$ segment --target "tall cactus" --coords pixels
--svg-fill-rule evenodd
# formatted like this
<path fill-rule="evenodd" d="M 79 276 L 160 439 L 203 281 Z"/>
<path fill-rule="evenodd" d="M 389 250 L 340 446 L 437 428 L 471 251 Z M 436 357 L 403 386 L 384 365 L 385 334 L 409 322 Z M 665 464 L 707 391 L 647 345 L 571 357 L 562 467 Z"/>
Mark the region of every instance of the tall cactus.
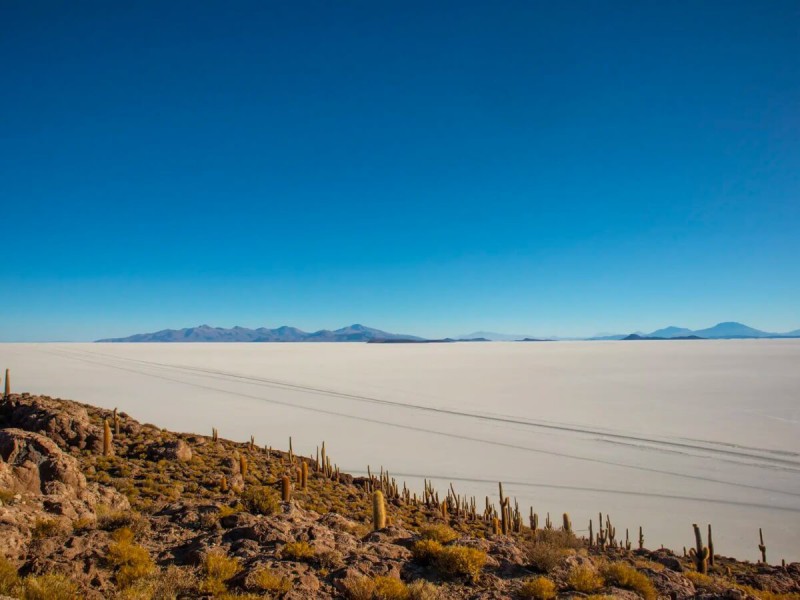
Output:
<path fill-rule="evenodd" d="M 383 530 L 386 526 L 386 510 L 383 493 L 379 490 L 376 490 L 372 496 L 373 522 L 373 531 Z"/>
<path fill-rule="evenodd" d="M 638 546 L 640 550 L 644 549 L 644 538 L 642 526 L 639 526 L 639 533 Z"/>
<path fill-rule="evenodd" d="M 290 502 L 291 498 L 291 481 L 289 476 L 284 475 L 282 479 L 282 502 L 286 503 Z"/>
<path fill-rule="evenodd" d="M 110 456 L 112 448 L 112 434 L 110 426 L 107 419 L 104 419 L 103 442 L 103 456 Z"/>
<path fill-rule="evenodd" d="M 764 543 L 762 528 L 759 528 L 759 534 L 760 542 L 758 546 L 761 553 L 761 562 L 767 565 L 766 552 L 766 547 Z"/>
<path fill-rule="evenodd" d="M 568 533 L 572 533 L 572 525 L 571 520 L 568 513 L 563 513 L 563 530 Z"/>
<path fill-rule="evenodd" d="M 714 567 L 714 548 L 712 534 L 712 528 L 710 524 L 708 524 L 708 539 L 709 559 L 708 563 L 710 567 Z"/>
<path fill-rule="evenodd" d="M 691 548 L 689 551 L 689 555 L 694 561 L 697 572 L 703 574 L 707 574 L 708 566 L 709 548 L 703 546 L 701 534 L 700 530 L 697 524 L 693 524 L 693 527 L 696 540 L 696 548 Z"/>
<path fill-rule="evenodd" d="M 10 370 L 7 368 L 5 371 L 5 383 L 3 399 L 6 401 L 10 398 Z"/>
<path fill-rule="evenodd" d="M 308 465 L 306 461 L 302 461 L 301 470 L 301 489 L 306 489 L 308 481 Z"/>

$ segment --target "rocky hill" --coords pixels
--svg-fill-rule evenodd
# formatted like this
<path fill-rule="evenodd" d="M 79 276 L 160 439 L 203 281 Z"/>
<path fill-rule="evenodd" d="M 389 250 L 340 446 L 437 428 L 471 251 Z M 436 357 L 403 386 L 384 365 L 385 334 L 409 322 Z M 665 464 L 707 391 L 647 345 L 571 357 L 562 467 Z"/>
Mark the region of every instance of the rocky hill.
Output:
<path fill-rule="evenodd" d="M 646 533 L 616 531 L 609 516 L 596 523 L 590 538 L 575 536 L 568 514 L 552 522 L 549 515 L 522 514 L 510 498 L 480 501 L 458 495 L 457 489 L 411 492 L 384 471 L 360 479 L 340 472 L 322 442 L 318 455 L 306 458 L 258 445 L 254 439 L 244 444 L 212 436 L 168 432 L 119 413 L 54 398 L 9 394 L 0 404 L 0 596 L 26 599 L 325 598 L 349 598 L 354 600 L 475 599 L 576 597 L 790 599 L 800 599 L 800 563 L 781 566 L 740 562 L 708 551 L 706 529 L 695 531 L 702 540 L 694 556 L 663 549 L 647 550 Z M 687 524 L 687 544 L 694 541 L 691 526 Z"/>

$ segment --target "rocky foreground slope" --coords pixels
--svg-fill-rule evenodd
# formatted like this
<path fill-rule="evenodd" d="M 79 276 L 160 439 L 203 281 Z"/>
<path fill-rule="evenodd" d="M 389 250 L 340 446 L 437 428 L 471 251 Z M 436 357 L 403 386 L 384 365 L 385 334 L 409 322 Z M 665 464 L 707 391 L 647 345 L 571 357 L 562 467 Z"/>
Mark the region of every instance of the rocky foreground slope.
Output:
<path fill-rule="evenodd" d="M 29 599 L 114 598 L 329 598 L 374 599 L 615 597 L 626 598 L 800 598 L 800 563 L 778 566 L 748 563 L 713 555 L 704 561 L 706 550 L 701 544 L 697 556 L 676 555 L 665 549 L 652 551 L 621 540 L 610 521 L 594 531 L 592 541 L 573 535 L 567 516 L 557 525 L 522 517 L 509 503 L 478 509 L 473 500 L 427 490 L 420 498 L 401 488 L 385 473 L 357 479 L 339 472 L 322 450 L 320 456 L 304 458 L 258 446 L 198 435 L 172 433 L 121 414 L 69 401 L 21 394 L 0 401 L 0 596 Z"/>

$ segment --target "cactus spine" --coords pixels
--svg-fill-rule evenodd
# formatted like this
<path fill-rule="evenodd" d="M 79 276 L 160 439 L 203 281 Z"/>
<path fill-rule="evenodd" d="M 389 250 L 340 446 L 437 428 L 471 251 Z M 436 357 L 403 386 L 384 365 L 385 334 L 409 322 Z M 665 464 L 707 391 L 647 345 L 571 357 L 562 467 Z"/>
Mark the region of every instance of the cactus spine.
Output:
<path fill-rule="evenodd" d="M 386 528 L 386 510 L 383 493 L 379 490 L 377 490 L 372 494 L 373 522 L 373 530 L 376 531 Z"/>
<path fill-rule="evenodd" d="M 103 442 L 103 456 L 107 457 L 111 455 L 112 439 L 112 434 L 110 426 L 107 419 L 104 419 Z"/>
<path fill-rule="evenodd" d="M 282 479 L 282 502 L 286 503 L 290 502 L 291 498 L 291 481 L 289 477 L 285 475 Z"/>
<path fill-rule="evenodd" d="M 707 574 L 709 551 L 708 547 L 704 547 L 702 543 L 702 539 L 700 530 L 697 524 L 693 524 L 696 541 L 696 548 L 689 549 L 689 555 L 694 561 L 696 569 L 700 574 Z"/>

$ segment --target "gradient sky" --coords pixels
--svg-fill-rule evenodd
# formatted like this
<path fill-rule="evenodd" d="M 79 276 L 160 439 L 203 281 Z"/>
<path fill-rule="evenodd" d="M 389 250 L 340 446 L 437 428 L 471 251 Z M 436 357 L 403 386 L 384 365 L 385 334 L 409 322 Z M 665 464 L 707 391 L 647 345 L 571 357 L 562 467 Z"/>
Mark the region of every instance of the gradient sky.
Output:
<path fill-rule="evenodd" d="M 652 329 L 671 324 L 697 328 L 732 319 L 774 332 L 800 328 L 800 5 L 796 2 L 458 2 L 2 2 L 0 9 L 0 340 L 85 340 L 196 324 L 332 328 L 355 322 L 395 331 L 434 336 L 485 330 L 562 336 Z"/>

